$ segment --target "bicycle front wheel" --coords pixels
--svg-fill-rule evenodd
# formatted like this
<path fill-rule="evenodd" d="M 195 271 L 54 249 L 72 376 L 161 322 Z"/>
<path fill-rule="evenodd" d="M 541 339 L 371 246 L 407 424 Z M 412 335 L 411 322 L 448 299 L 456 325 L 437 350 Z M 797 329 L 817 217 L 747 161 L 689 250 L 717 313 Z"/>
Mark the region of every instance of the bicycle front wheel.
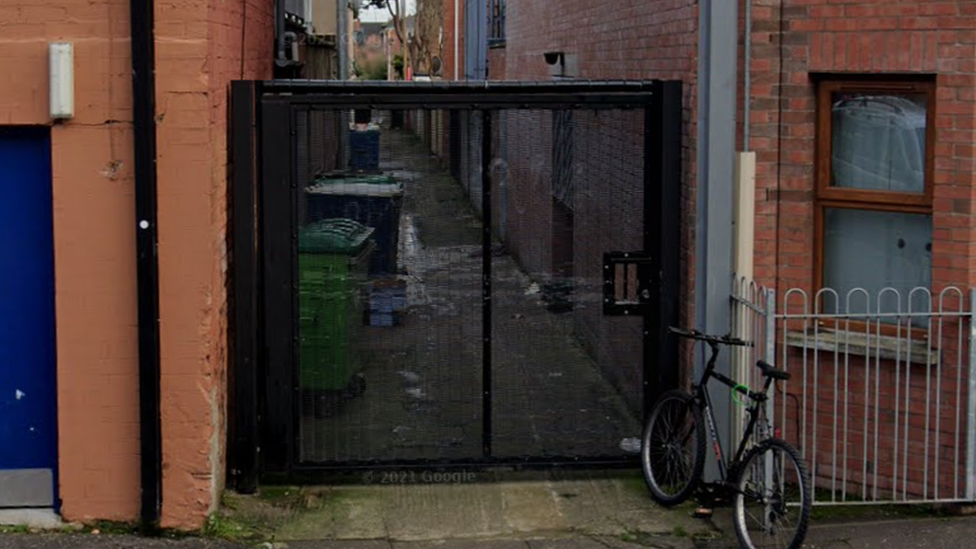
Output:
<path fill-rule="evenodd" d="M 684 501 L 693 493 L 701 479 L 705 455 L 705 439 L 703 414 L 690 395 L 682 391 L 672 390 L 664 393 L 654 405 L 644 429 L 641 450 L 642 468 L 645 482 L 655 500 L 664 505 L 675 505 Z"/>
<path fill-rule="evenodd" d="M 794 447 L 781 439 L 767 439 L 748 452 L 742 464 L 736 484 L 737 491 L 734 498 L 734 519 L 736 532 L 742 547 L 753 549 L 798 549 L 802 545 L 808 526 L 811 509 L 812 495 L 811 481 L 804 461 Z"/>

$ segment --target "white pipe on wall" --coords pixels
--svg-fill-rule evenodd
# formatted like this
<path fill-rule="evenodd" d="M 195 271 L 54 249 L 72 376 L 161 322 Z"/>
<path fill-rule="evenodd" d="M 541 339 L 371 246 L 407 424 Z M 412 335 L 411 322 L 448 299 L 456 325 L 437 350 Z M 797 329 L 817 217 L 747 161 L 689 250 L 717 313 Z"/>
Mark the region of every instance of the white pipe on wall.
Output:
<path fill-rule="evenodd" d="M 454 62 L 453 60 L 454 68 L 454 79 L 455 81 L 459 80 L 459 12 L 460 14 L 459 0 L 454 0 Z"/>

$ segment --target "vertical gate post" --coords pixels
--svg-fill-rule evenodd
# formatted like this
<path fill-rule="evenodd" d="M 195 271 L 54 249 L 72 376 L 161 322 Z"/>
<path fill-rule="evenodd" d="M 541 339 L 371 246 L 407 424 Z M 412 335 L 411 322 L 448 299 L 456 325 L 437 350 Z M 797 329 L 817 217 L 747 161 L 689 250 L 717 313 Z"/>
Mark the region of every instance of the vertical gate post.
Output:
<path fill-rule="evenodd" d="M 232 189 L 230 200 L 231 258 L 230 270 L 232 295 L 230 301 L 232 311 L 230 333 L 232 338 L 233 366 L 230 370 L 230 407 L 228 462 L 228 481 L 239 493 L 255 493 L 258 480 L 258 383 L 257 372 L 258 332 L 256 230 L 255 218 L 256 196 L 256 103 L 259 83 L 251 81 L 238 81 L 231 84 L 232 137 L 231 141 Z"/>
<path fill-rule="evenodd" d="M 776 292 L 772 289 L 768 289 L 764 291 L 765 339 L 764 359 L 772 364 L 776 364 L 775 350 L 776 334 Z M 775 419 L 776 405 L 776 391 L 772 390 L 769 401 L 766 404 L 766 416 L 775 433 L 776 423 Z M 785 369 L 785 364 L 777 365 L 780 369 Z M 785 418 L 782 423 L 785 428 L 786 423 Z"/>
<path fill-rule="evenodd" d="M 968 364 L 967 395 L 968 399 L 967 406 L 967 421 L 966 425 L 967 443 L 965 473 L 966 499 L 970 501 L 976 500 L 976 289 L 970 289 L 970 325 L 968 347 L 969 360 Z"/>
<path fill-rule="evenodd" d="M 295 302 L 298 294 L 295 274 L 297 258 L 295 253 L 297 238 L 294 214 L 295 191 L 292 180 L 294 136 L 292 129 L 292 112 L 287 99 L 274 100 L 262 99 L 261 112 L 261 142 L 262 174 L 259 187 L 263 289 L 263 356 L 266 412 L 267 421 L 262 421 L 262 465 L 271 470 L 285 470 L 294 463 L 295 447 L 295 411 L 294 404 L 296 384 L 295 365 L 296 325 Z"/>
<path fill-rule="evenodd" d="M 657 396 L 665 390 L 678 387 L 679 381 L 677 342 L 668 335 L 668 326 L 678 323 L 678 298 L 680 274 L 681 172 L 681 103 L 682 89 L 680 81 L 655 81 L 652 91 L 653 103 L 645 107 L 644 194 L 644 249 L 654 261 L 647 279 L 655 288 L 651 295 L 652 307 L 644 316 L 643 336 L 644 376 L 644 412 L 646 416 Z"/>

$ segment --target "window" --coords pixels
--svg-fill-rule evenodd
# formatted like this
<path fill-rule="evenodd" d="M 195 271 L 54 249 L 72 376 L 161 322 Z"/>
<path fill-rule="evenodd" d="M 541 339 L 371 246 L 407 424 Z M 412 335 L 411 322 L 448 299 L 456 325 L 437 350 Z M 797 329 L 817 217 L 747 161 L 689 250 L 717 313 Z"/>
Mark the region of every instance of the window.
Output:
<path fill-rule="evenodd" d="M 934 125 L 934 82 L 823 81 L 818 87 L 817 172 L 816 206 L 817 232 L 816 286 L 836 290 L 841 300 L 824 299 L 822 305 L 824 312 L 843 312 L 846 296 L 854 289 L 863 288 L 870 297 L 871 311 L 894 312 L 907 310 L 912 289 L 920 287 L 929 288 L 931 283 L 932 199 Z M 918 291 L 911 297 L 913 310 L 930 306 L 927 297 Z M 850 308 L 864 311 L 865 304 L 862 298 Z M 884 288 L 893 288 L 897 293 L 886 291 L 880 304 L 876 301 Z"/>
<path fill-rule="evenodd" d="M 489 28 L 488 41 L 490 45 L 504 44 L 505 40 L 505 18 L 506 0 L 489 0 Z"/>

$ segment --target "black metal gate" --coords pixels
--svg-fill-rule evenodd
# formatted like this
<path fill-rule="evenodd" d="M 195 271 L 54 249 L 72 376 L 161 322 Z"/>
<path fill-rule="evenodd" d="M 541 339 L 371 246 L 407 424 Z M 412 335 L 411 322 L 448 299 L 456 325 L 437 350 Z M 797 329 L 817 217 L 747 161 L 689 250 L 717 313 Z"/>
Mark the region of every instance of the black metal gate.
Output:
<path fill-rule="evenodd" d="M 233 253 L 234 353 L 231 437 L 231 478 L 245 489 L 255 483 L 258 472 L 294 472 L 327 468 L 496 464 L 617 464 L 633 462 L 646 401 L 676 383 L 676 349 L 662 345 L 665 326 L 675 322 L 679 254 L 680 86 L 677 82 L 591 83 L 475 83 L 395 84 L 277 81 L 233 84 Z"/>

